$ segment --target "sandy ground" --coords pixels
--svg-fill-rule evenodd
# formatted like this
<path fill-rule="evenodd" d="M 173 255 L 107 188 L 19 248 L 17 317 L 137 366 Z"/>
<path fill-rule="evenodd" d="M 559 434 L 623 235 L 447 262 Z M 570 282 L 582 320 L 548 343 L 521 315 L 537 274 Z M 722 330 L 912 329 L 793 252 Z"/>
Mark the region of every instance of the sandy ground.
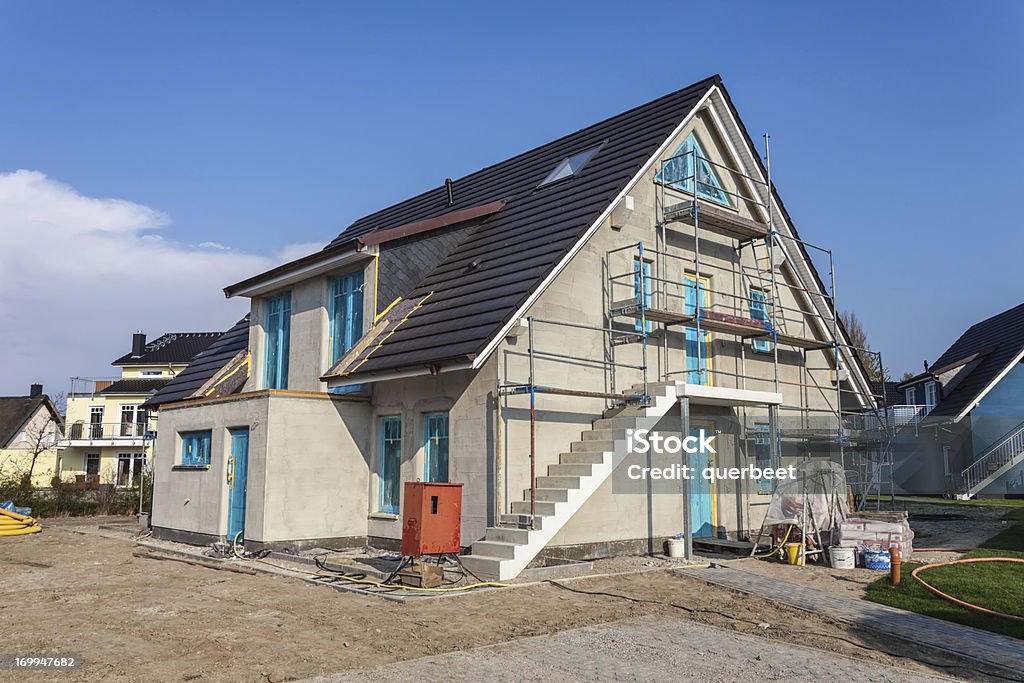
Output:
<path fill-rule="evenodd" d="M 916 681 L 942 681 L 950 679 L 775 641 L 672 618 L 651 616 L 627 621 L 592 626 L 485 647 L 394 664 L 370 670 L 356 671 L 311 679 L 315 683 L 342 683 L 353 681 L 438 680 L 471 681 L 507 679 L 511 673 L 519 681 L 597 681 L 660 680 L 725 681 L 754 680 L 781 681 L 805 680 Z"/>
<path fill-rule="evenodd" d="M 663 571 L 576 580 L 563 585 L 576 590 L 611 592 L 639 599 L 674 603 L 682 608 L 579 593 L 550 584 L 495 590 L 400 604 L 279 576 L 238 574 L 167 561 L 133 557 L 133 544 L 123 539 L 47 527 L 42 534 L 0 540 L 0 619 L 5 625 L 3 651 L 14 653 L 81 654 L 86 665 L 77 671 L 45 674 L 39 680 L 82 681 L 281 681 L 361 669 L 646 616 L 711 625 L 771 642 L 798 644 L 863 660 L 921 671 L 981 679 L 975 665 L 763 599 L 750 597 Z M 713 656 L 729 660 L 728 646 Z M 0 680 L 27 680 L 4 672 Z"/>

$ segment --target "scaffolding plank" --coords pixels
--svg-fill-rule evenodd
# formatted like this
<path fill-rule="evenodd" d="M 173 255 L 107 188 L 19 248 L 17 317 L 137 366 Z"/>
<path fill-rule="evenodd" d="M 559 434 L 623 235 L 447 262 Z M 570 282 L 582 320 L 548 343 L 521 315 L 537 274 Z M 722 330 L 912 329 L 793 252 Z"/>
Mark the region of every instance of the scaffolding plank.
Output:
<path fill-rule="evenodd" d="M 606 392 L 587 391 L 546 386 L 536 386 L 533 390 L 537 393 L 603 399 L 620 400 L 639 399 L 643 397 L 638 394 L 621 394 Z M 517 395 L 530 394 L 530 389 L 529 385 L 521 385 L 512 387 L 502 387 L 506 393 Z"/>
<path fill-rule="evenodd" d="M 699 227 L 741 241 L 746 241 L 766 237 L 769 233 L 768 226 L 743 216 L 734 211 L 702 202 L 698 204 Z M 664 214 L 666 222 L 680 222 L 694 224 L 693 200 L 672 205 L 665 208 Z"/>
<path fill-rule="evenodd" d="M 703 331 L 735 335 L 745 338 L 770 338 L 772 335 L 765 322 L 706 310 L 701 317 L 700 326 Z M 682 325 L 697 327 L 696 316 L 666 309 L 647 307 L 643 312 L 647 320 L 668 325 Z M 776 334 L 775 338 L 778 344 L 811 350 L 830 348 L 834 344 L 822 340 L 781 333 Z M 615 305 L 611 311 L 613 315 L 639 319 L 641 315 L 640 304 L 633 302 L 623 302 Z"/>

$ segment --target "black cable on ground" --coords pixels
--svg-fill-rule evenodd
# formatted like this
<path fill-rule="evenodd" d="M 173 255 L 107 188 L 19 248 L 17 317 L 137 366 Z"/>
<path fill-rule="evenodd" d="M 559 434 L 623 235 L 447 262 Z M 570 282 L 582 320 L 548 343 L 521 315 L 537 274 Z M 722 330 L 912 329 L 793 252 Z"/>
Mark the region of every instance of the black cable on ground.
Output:
<path fill-rule="evenodd" d="M 603 596 L 621 599 L 641 604 L 651 604 L 676 608 L 691 614 L 698 613 L 716 614 L 731 620 L 757 625 L 761 622 L 731 615 L 718 610 L 703 608 L 692 608 L 674 602 L 640 598 L 604 591 L 592 591 L 570 587 L 555 580 L 549 579 L 544 582 L 574 593 L 595 596 Z M 812 635 L 839 640 L 865 650 L 878 651 L 893 657 L 917 662 L 930 666 L 949 669 L 965 669 L 977 672 L 977 668 L 956 664 L 946 664 L 928 660 L 911 658 L 862 644 L 841 636 L 812 631 L 790 629 L 788 633 L 804 635 Z M 1021 678 L 1014 678 L 988 672 L 982 672 L 987 675 L 1004 680 L 1020 682 Z"/>

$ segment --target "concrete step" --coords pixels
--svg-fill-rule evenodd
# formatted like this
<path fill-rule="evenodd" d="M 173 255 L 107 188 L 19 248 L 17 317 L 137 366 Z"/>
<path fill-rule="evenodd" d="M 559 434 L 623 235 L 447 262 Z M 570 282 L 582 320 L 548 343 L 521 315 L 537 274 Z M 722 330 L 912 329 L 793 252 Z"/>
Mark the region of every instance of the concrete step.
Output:
<path fill-rule="evenodd" d="M 527 530 L 534 529 L 538 530 L 542 529 L 544 517 L 539 515 L 534 519 L 528 514 L 502 514 L 499 518 L 499 523 L 503 528 L 513 530 Z"/>
<path fill-rule="evenodd" d="M 501 564 L 508 561 L 501 558 L 481 555 L 461 555 L 460 559 L 465 567 L 471 572 L 479 578 L 491 580 L 500 578 Z"/>
<path fill-rule="evenodd" d="M 475 542 L 472 546 L 473 553 L 485 556 L 494 557 L 504 559 L 515 559 L 515 554 L 516 544 L 497 541 L 485 538 L 485 540 Z"/>
<path fill-rule="evenodd" d="M 626 430 L 623 426 L 619 428 L 593 429 L 582 433 L 581 438 L 585 441 L 611 441 L 619 439 L 624 439 L 626 436 Z"/>
<path fill-rule="evenodd" d="M 553 477 L 564 476 L 571 476 L 576 477 L 591 476 L 593 471 L 593 463 L 568 463 L 566 464 L 557 464 L 548 466 L 548 475 Z"/>
<path fill-rule="evenodd" d="M 537 477 L 535 484 L 538 489 L 576 489 L 580 488 L 581 480 L 580 476 L 556 476 L 551 475 L 547 476 L 541 476 Z"/>
<path fill-rule="evenodd" d="M 614 442 L 610 440 L 595 440 L 591 441 L 580 441 L 572 442 L 569 449 L 573 452 L 581 451 L 584 452 L 608 452 L 612 450 L 614 446 Z"/>
<path fill-rule="evenodd" d="M 529 537 L 529 529 L 501 527 L 487 527 L 484 539 L 488 541 L 517 544 L 524 544 L 528 543 Z M 476 544 L 474 544 L 474 549 L 476 548 Z"/>
<path fill-rule="evenodd" d="M 566 502 L 568 499 L 568 490 L 564 488 L 537 488 L 535 491 L 535 500 L 539 502 Z M 530 489 L 524 489 L 523 494 L 523 499 L 528 502 L 530 498 Z"/>
<path fill-rule="evenodd" d="M 590 452 L 573 452 L 560 454 L 559 459 L 561 464 L 603 464 L 606 457 L 604 453 Z"/>
<path fill-rule="evenodd" d="M 555 502 L 547 502 L 538 500 L 535 504 L 536 514 L 540 516 L 554 516 L 556 506 Z M 531 504 L 529 500 L 517 501 L 511 503 L 511 510 L 513 514 L 522 514 L 529 515 L 531 512 Z"/>

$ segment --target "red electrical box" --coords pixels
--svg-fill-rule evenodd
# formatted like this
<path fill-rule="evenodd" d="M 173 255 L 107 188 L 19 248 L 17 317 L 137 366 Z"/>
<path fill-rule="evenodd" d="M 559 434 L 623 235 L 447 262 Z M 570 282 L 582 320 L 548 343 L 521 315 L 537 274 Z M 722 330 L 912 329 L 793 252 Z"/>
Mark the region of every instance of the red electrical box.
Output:
<path fill-rule="evenodd" d="M 456 554 L 460 553 L 461 499 L 462 483 L 405 482 L 403 512 L 402 555 L 415 557 L 438 554 Z"/>

